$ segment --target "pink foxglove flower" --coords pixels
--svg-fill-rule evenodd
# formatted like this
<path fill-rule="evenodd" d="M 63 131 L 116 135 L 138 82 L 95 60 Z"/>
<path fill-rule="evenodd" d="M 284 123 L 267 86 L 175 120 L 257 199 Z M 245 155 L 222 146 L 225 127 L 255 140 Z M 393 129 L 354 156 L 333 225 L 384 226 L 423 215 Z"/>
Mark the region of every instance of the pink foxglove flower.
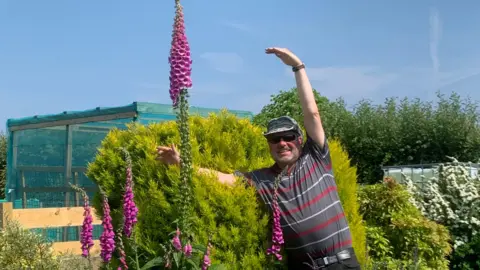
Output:
<path fill-rule="evenodd" d="M 132 168 L 130 159 L 128 156 L 127 160 L 126 185 L 123 200 L 124 222 L 123 230 L 125 235 L 128 237 L 130 237 L 132 233 L 133 227 L 136 224 L 137 220 L 138 209 L 135 204 L 134 199 L 133 187 Z"/>
<path fill-rule="evenodd" d="M 103 194 L 104 198 L 103 203 L 103 222 L 102 220 L 103 230 L 101 237 L 100 235 L 101 254 L 100 254 L 104 262 L 107 263 L 111 260 L 113 252 L 115 248 L 115 233 L 113 229 L 112 220 L 110 213 L 110 209 L 108 201 L 106 194 Z"/>
<path fill-rule="evenodd" d="M 128 267 L 126 259 L 126 254 L 124 250 L 124 247 L 122 239 L 122 232 L 120 227 L 116 235 L 118 242 L 117 251 L 118 249 L 120 265 L 118 266 L 117 270 L 124 270 L 128 269 Z"/>
<path fill-rule="evenodd" d="M 282 260 L 282 256 L 280 253 L 281 249 L 281 245 L 284 243 L 283 234 L 280 223 L 280 211 L 278 203 L 278 189 L 276 186 L 275 188 L 272 205 L 273 209 L 273 225 L 272 240 L 272 244 L 271 248 L 267 249 L 267 253 L 268 255 L 272 254 L 276 256 L 277 260 Z"/>
<path fill-rule="evenodd" d="M 165 266 L 166 269 L 170 269 L 172 266 L 171 261 L 169 260 L 167 260 Z"/>
<path fill-rule="evenodd" d="M 183 9 L 179 0 L 176 0 L 176 12 L 174 22 L 169 60 L 170 68 L 170 96 L 173 102 L 173 105 L 176 106 L 178 102 L 178 98 L 180 93 L 183 89 L 192 87 L 191 72 L 191 66 L 192 62 L 190 52 L 190 47 L 185 32 Z"/>
<path fill-rule="evenodd" d="M 202 267 L 201 269 L 203 270 L 207 270 L 211 265 L 211 260 L 209 256 L 210 256 L 210 242 L 207 246 L 207 249 L 205 254 L 204 255 Z"/>
<path fill-rule="evenodd" d="M 181 251 L 182 249 L 182 245 L 179 237 L 181 233 L 179 229 L 177 228 L 176 234 L 175 235 L 172 240 L 172 243 L 176 250 Z"/>
<path fill-rule="evenodd" d="M 186 257 L 191 257 L 192 253 L 192 247 L 190 243 L 187 243 L 184 247 L 184 253 Z"/>
<path fill-rule="evenodd" d="M 93 219 L 91 213 L 91 209 L 89 205 L 89 201 L 87 196 L 85 194 L 84 196 L 84 219 L 83 224 L 81 230 L 81 234 L 80 241 L 82 245 L 82 256 L 87 258 L 89 255 L 90 249 L 94 246 L 93 237 L 93 224 L 92 226 Z"/>

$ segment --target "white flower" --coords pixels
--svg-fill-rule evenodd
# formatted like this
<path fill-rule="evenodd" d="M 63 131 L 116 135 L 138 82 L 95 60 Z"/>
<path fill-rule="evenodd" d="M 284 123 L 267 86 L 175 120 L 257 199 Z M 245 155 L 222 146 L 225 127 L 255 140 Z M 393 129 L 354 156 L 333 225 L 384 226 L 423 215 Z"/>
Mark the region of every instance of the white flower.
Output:
<path fill-rule="evenodd" d="M 404 182 L 408 191 L 412 194 L 412 203 L 421 210 L 422 214 L 432 220 L 448 226 L 452 231 L 455 247 L 469 241 L 465 235 L 474 235 L 480 232 L 480 211 L 478 210 L 480 206 L 480 178 L 476 175 L 472 176 L 467 166 L 461 164 L 454 160 L 454 162 L 447 165 L 440 165 L 439 169 L 434 171 L 434 177 L 429 179 L 422 177 L 427 182 L 423 189 L 418 188 L 409 177 L 403 174 Z M 467 231 L 465 234 L 460 233 Z"/>

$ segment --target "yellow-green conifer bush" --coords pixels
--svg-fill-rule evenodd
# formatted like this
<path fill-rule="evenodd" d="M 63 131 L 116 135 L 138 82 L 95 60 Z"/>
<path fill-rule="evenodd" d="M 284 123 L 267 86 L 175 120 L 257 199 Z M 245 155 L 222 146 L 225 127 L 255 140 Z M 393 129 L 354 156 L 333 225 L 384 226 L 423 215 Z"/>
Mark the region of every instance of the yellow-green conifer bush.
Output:
<path fill-rule="evenodd" d="M 357 171 L 355 166 L 351 166 L 348 154 L 343 148 L 339 141 L 330 139 L 329 144 L 336 184 L 338 187 L 339 194 L 352 235 L 353 246 L 357 257 L 361 264 L 361 265 L 365 265 L 366 261 L 366 229 L 361 215 L 360 214 L 360 205 L 357 199 L 358 197 Z"/>
<path fill-rule="evenodd" d="M 125 178 L 125 163 L 118 147 L 125 147 L 132 157 L 135 200 L 139 210 L 138 222 L 136 228 L 135 238 L 140 248 L 150 259 L 162 255 L 162 244 L 168 244 L 176 227 L 175 221 L 178 216 L 180 203 L 175 201 L 176 195 L 180 188 L 179 168 L 175 166 L 167 166 L 156 161 L 156 146 L 161 145 L 179 144 L 180 139 L 176 122 L 171 121 L 144 126 L 133 123 L 127 130 L 113 130 L 104 139 L 94 162 L 89 165 L 87 176 L 104 189 L 109 198 L 114 224 L 119 224 L 121 216 L 122 184 Z M 213 175 L 194 173 L 193 204 L 195 214 L 192 218 L 195 237 L 193 244 L 206 245 L 209 234 L 213 234 L 212 263 L 219 262 L 235 267 L 231 269 L 262 269 L 266 262 L 265 250 L 269 235 L 268 214 L 258 205 L 254 188 L 246 188 L 240 181 L 237 186 L 231 187 L 219 183 Z M 220 115 L 212 115 L 207 118 L 192 115 L 190 123 L 193 163 L 195 167 L 208 168 L 230 173 L 235 169 L 246 171 L 273 164 L 260 129 L 251 125 L 248 120 L 240 120 L 233 115 L 223 111 Z M 98 197 L 93 200 L 96 210 L 101 212 L 101 203 Z"/>
<path fill-rule="evenodd" d="M 115 226 L 120 223 L 121 213 L 121 197 L 126 165 L 119 147 L 126 147 L 132 158 L 135 201 L 139 209 L 139 214 L 134 236 L 140 250 L 146 256 L 145 261 L 163 254 L 162 244 L 168 244 L 176 227 L 175 221 L 178 216 L 180 203 L 175 201 L 180 185 L 178 167 L 164 165 L 156 161 L 156 146 L 163 145 L 178 144 L 180 139 L 176 122 L 171 121 L 144 126 L 133 123 L 127 130 L 113 130 L 104 139 L 94 162 L 89 165 L 87 176 L 101 186 L 108 196 Z M 219 183 L 214 176 L 195 172 L 193 179 L 193 205 L 195 214 L 192 218 L 193 230 L 195 235 L 194 244 L 206 244 L 209 234 L 213 234 L 212 239 L 212 263 L 220 262 L 232 269 L 264 269 L 270 261 L 265 254 L 268 242 L 271 238 L 269 216 L 257 198 L 254 188 L 248 188 L 240 181 L 233 188 Z M 259 127 L 253 125 L 247 120 L 239 119 L 225 111 L 219 114 L 212 114 L 206 118 L 191 116 L 190 121 L 193 166 L 207 168 L 229 173 L 235 170 L 248 171 L 273 164 L 266 142 Z M 355 169 L 350 167 L 345 154 L 336 141 L 331 141 L 333 165 L 338 178 L 340 193 L 352 231 L 359 259 L 363 261 L 365 232 L 358 211 L 355 192 L 356 186 Z M 95 209 L 101 213 L 101 200 L 97 196 L 94 201 Z"/>

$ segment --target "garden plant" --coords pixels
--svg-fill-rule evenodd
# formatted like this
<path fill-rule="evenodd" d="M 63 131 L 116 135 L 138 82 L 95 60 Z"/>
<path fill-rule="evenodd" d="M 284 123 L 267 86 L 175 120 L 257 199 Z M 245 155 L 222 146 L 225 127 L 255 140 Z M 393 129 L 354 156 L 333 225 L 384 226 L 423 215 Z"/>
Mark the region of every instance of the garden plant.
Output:
<path fill-rule="evenodd" d="M 454 250 L 451 256 L 452 264 L 452 269 L 473 269 L 480 268 L 480 251 L 479 247 L 480 229 L 480 178 L 476 175 L 471 175 L 472 165 L 467 163 L 460 163 L 454 157 L 451 162 L 441 164 L 435 171 L 434 176 L 430 178 L 424 178 L 424 188 L 413 182 L 411 178 L 403 174 L 403 179 L 412 197 L 412 201 L 423 214 L 423 215 L 432 220 L 447 227 L 452 237 L 452 242 Z"/>
<path fill-rule="evenodd" d="M 283 238 L 279 222 L 279 211 L 269 212 L 257 198 L 256 190 L 240 178 L 231 187 L 218 182 L 217 175 L 201 172 L 196 168 L 209 168 L 221 172 L 248 171 L 273 164 L 261 130 L 267 119 L 286 114 L 300 121 L 301 109 L 294 90 L 282 92 L 256 116 L 253 124 L 247 119 L 240 119 L 226 111 L 204 117 L 189 114 L 189 90 L 193 84 L 191 78 L 192 64 L 190 48 L 185 31 L 183 8 L 179 0 L 175 0 L 175 13 L 169 61 L 170 67 L 170 95 L 177 119 L 145 126 L 137 123 L 129 124 L 126 130 L 113 129 L 104 139 L 94 161 L 89 164 L 87 175 L 99 186 L 99 192 L 91 199 L 78 185 L 71 188 L 82 194 L 84 203 L 84 221 L 81 228 L 80 245 L 83 257 L 70 261 L 77 263 L 74 269 L 92 269 L 93 225 L 92 206 L 101 217 L 103 230 L 100 239 L 102 269 L 283 269 L 288 259 L 282 252 Z M 379 263 L 385 269 L 449 269 L 449 263 L 447 259 L 452 250 L 450 243 L 467 259 L 469 250 L 479 246 L 480 216 L 473 210 L 480 206 L 479 195 L 480 185 L 478 180 L 468 176 L 464 168 L 452 166 L 441 167 L 439 178 L 432 180 L 425 191 L 419 191 L 407 178 L 407 189 L 389 177 L 381 183 L 359 187 L 357 176 L 375 183 L 378 164 L 402 162 L 419 153 L 432 160 L 437 160 L 439 156 L 427 156 L 425 149 L 437 149 L 428 137 L 417 138 L 419 142 L 415 149 L 406 147 L 399 156 L 383 152 L 386 148 L 397 149 L 404 140 L 415 138 L 400 134 L 409 115 L 422 115 L 414 125 L 422 125 L 431 119 L 432 109 L 424 104 L 402 102 L 398 114 L 395 102 L 390 99 L 384 107 L 373 108 L 366 102 L 361 103 L 355 113 L 348 112 L 343 101 L 331 102 L 314 92 L 316 101 L 326 112 L 325 119 L 336 184 L 350 229 L 356 256 L 364 269 L 375 269 Z M 11 265 L 18 268 L 61 269 L 66 265 L 64 257 L 54 255 L 50 244 L 38 235 L 26 231 L 12 223 L 0 235 L 0 266 Z M 181 154 L 180 166 L 167 166 L 157 161 L 157 145 L 179 146 Z M 445 102 L 433 118 L 438 122 L 446 121 L 447 113 L 456 104 L 454 99 L 451 106 Z M 16 247 L 12 241 L 16 238 L 32 243 L 32 249 Z M 386 139 L 392 132 L 398 135 L 399 141 L 388 143 Z M 387 125 L 385 118 L 405 121 L 397 125 Z M 471 148 L 477 149 L 479 144 L 477 139 L 471 141 Z M 435 134 L 439 139 L 452 134 L 446 132 Z M 363 159 L 359 154 L 360 149 L 369 148 Z M 458 263 L 459 269 L 475 266 Z M 464 115 L 455 120 L 458 124 L 468 116 Z M 370 148 L 376 139 L 382 141 Z M 0 177 L 4 170 L 0 161 Z M 366 158 L 373 158 L 367 165 Z"/>
<path fill-rule="evenodd" d="M 233 186 L 226 186 L 218 182 L 215 175 L 200 173 L 193 167 L 211 168 L 219 171 L 232 173 L 234 169 L 249 171 L 255 168 L 271 166 L 272 161 L 261 130 L 247 119 L 241 120 L 226 111 L 203 118 L 199 116 L 189 116 L 188 103 L 188 88 L 192 86 L 190 50 L 184 31 L 182 6 L 176 1 L 176 12 L 172 45 L 169 60 L 171 66 L 170 81 L 170 95 L 177 114 L 177 121 L 159 123 L 146 126 L 131 123 L 127 130 L 113 130 L 105 138 L 94 162 L 89 165 L 88 176 L 103 190 L 94 198 L 94 206 L 103 216 L 104 226 L 109 232 L 102 235 L 102 256 L 107 267 L 135 267 L 146 269 L 153 267 L 180 269 L 211 269 L 225 267 L 229 269 L 265 269 L 282 267 L 284 261 L 279 252 L 282 242 L 275 230 L 275 221 L 257 200 L 255 188 L 246 186 L 241 178 Z M 363 226 L 356 201 L 356 174 L 342 148 L 332 140 L 333 161 L 339 164 L 338 179 L 341 199 L 345 205 L 346 216 L 350 223 L 359 261 L 364 262 L 365 230 Z M 156 161 L 156 145 L 178 145 L 182 156 L 179 166 L 165 166 Z M 132 232 L 125 229 L 115 243 L 111 241 L 111 228 L 121 227 L 132 212 L 136 218 Z M 127 200 L 135 203 L 137 210 L 126 211 L 130 204 Z M 119 250 L 110 257 L 112 246 Z M 118 181 L 124 178 L 127 170 L 127 181 Z"/>

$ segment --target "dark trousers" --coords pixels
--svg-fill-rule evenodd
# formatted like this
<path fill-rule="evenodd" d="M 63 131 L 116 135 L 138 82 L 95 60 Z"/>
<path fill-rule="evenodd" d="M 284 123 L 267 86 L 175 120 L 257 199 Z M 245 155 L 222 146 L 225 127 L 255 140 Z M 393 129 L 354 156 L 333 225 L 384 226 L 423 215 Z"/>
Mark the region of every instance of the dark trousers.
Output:
<path fill-rule="evenodd" d="M 302 261 L 294 260 L 288 260 L 288 270 L 303 270 L 301 269 L 309 270 L 315 269 L 330 270 L 341 270 L 354 269 L 361 270 L 360 264 L 356 258 L 354 250 L 351 248 L 347 250 L 349 250 L 352 258 L 347 259 L 331 264 L 322 267 L 315 263 L 315 261 L 323 258 L 317 258 L 307 259 Z"/>

